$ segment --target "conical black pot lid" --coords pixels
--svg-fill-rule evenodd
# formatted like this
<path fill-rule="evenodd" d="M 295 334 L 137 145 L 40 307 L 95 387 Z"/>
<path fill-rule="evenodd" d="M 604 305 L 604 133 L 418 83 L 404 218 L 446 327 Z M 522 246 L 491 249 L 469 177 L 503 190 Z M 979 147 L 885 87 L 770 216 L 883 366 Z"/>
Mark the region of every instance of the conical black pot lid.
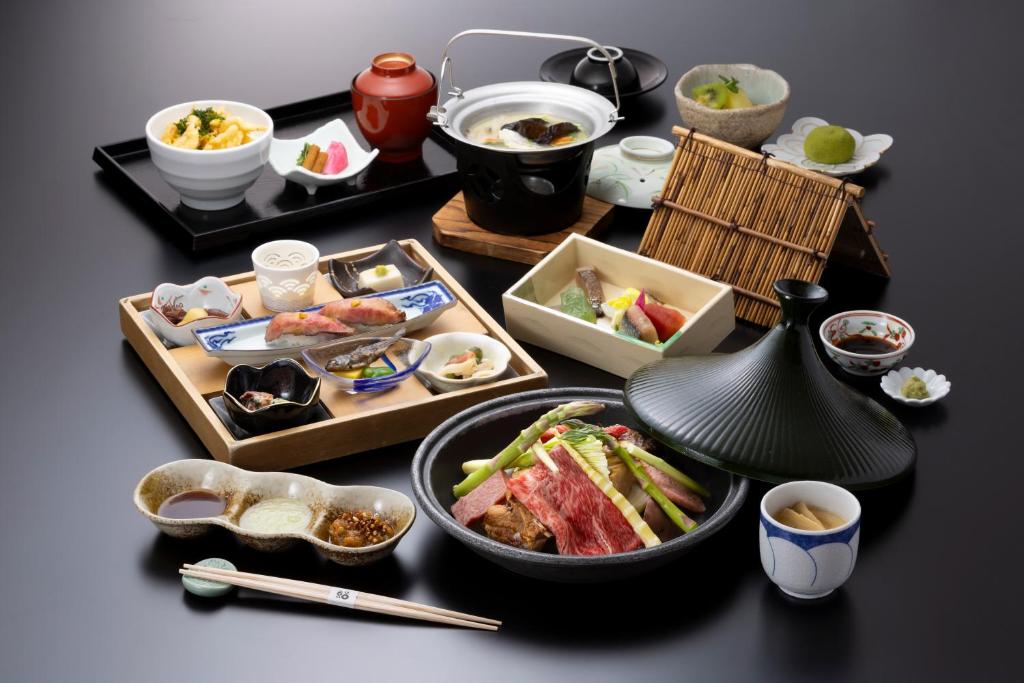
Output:
<path fill-rule="evenodd" d="M 639 368 L 625 385 L 626 406 L 651 434 L 684 454 L 728 471 L 770 482 L 809 479 L 828 481 L 849 488 L 869 488 L 888 484 L 910 471 L 916 459 L 916 446 L 908 430 L 884 407 L 835 379 L 820 362 L 807 323 L 811 311 L 827 299 L 826 289 L 798 280 L 778 280 L 774 286 L 782 305 L 782 322 L 751 347 L 737 353 L 664 359 Z"/>

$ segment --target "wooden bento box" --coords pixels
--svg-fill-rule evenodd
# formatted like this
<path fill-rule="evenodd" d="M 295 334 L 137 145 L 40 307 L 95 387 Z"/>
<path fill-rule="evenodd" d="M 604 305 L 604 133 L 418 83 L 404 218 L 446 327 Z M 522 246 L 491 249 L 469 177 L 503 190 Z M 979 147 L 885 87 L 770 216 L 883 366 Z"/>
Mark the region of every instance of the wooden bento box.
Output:
<path fill-rule="evenodd" d="M 209 402 L 222 394 L 229 365 L 205 354 L 197 344 L 168 349 L 141 315 L 150 306 L 151 292 L 123 298 L 119 303 L 120 326 L 124 335 L 215 459 L 252 470 L 286 469 L 423 437 L 442 421 L 468 407 L 491 398 L 547 386 L 547 374 L 415 239 L 400 242 L 405 251 L 422 265 L 433 267 L 433 278 L 444 283 L 459 301 L 429 326 L 408 336 L 421 339 L 444 332 L 461 331 L 487 334 L 504 343 L 512 353 L 509 376 L 489 384 L 436 395 L 414 376 L 390 390 L 378 393 L 351 395 L 324 382 L 320 390 L 321 419 L 309 424 L 260 435 L 237 439 Z M 253 318 L 272 314 L 262 306 L 253 271 L 221 278 L 234 291 L 242 295 L 243 317 Z M 342 298 L 327 279 L 327 263 L 335 257 L 356 258 L 375 252 L 378 246 L 322 257 L 318 263 L 321 274 L 316 283 L 315 303 L 322 303 Z"/>
<path fill-rule="evenodd" d="M 625 378 L 642 365 L 666 357 L 710 352 L 734 329 L 735 323 L 732 287 L 681 269 L 574 233 L 541 261 L 502 296 L 507 329 L 513 337 L 559 353 Z M 662 344 L 653 345 L 618 334 L 610 329 L 560 312 L 560 295 L 574 280 L 576 267 L 591 266 L 596 268 L 607 297 L 612 297 L 628 287 L 647 290 L 663 302 L 681 310 L 687 318 L 684 326 L 671 338 Z"/>

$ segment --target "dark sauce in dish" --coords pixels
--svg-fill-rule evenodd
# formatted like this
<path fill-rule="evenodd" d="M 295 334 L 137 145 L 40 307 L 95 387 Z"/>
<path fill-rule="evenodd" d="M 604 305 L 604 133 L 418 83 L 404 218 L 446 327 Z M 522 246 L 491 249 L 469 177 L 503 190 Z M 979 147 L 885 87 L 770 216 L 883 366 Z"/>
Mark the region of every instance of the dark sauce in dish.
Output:
<path fill-rule="evenodd" d="M 191 519 L 217 516 L 223 513 L 226 508 L 227 501 L 220 495 L 212 491 L 204 489 L 194 489 L 184 491 L 169 497 L 162 502 L 157 512 L 159 516 L 175 519 Z"/>
<path fill-rule="evenodd" d="M 899 349 L 899 346 L 895 343 L 877 336 L 873 336 L 856 334 L 845 337 L 838 341 L 835 345 L 839 348 L 852 353 L 867 355 L 880 355 L 890 353 Z"/>

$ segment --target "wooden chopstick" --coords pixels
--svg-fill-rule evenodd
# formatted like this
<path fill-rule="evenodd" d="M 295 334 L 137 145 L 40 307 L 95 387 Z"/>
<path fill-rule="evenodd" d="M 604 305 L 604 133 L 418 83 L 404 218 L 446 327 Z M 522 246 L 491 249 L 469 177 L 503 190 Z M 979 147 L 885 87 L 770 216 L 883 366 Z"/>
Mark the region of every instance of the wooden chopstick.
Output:
<path fill-rule="evenodd" d="M 497 630 L 500 621 L 374 594 L 351 591 L 325 585 L 277 577 L 186 564 L 179 571 L 182 575 L 209 580 L 319 603 L 341 605 L 360 610 L 485 630 Z"/>
<path fill-rule="evenodd" d="M 406 607 L 433 614 L 500 626 L 502 622 L 497 620 L 470 614 L 381 595 L 364 592 L 359 592 L 359 601 L 379 603 L 392 606 Z M 279 577 L 274 577 L 238 571 L 227 570 L 213 567 L 206 567 L 186 563 L 182 566 L 187 569 L 221 574 L 225 576 L 235 576 L 252 579 L 270 579 L 283 585 L 307 588 L 316 591 L 327 589 L 336 590 L 326 585 Z"/>

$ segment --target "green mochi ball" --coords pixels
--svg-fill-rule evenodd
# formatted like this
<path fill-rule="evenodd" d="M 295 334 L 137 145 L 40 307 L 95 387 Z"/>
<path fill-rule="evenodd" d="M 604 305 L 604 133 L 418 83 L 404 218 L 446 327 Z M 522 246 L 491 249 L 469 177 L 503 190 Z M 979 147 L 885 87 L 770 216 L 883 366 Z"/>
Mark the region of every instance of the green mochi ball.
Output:
<path fill-rule="evenodd" d="M 806 137 L 804 143 L 804 150 L 807 157 L 812 161 L 824 164 L 840 164 L 850 160 L 853 156 L 855 149 L 855 141 L 852 135 L 843 127 L 834 125 L 827 125 L 815 128 Z"/>

